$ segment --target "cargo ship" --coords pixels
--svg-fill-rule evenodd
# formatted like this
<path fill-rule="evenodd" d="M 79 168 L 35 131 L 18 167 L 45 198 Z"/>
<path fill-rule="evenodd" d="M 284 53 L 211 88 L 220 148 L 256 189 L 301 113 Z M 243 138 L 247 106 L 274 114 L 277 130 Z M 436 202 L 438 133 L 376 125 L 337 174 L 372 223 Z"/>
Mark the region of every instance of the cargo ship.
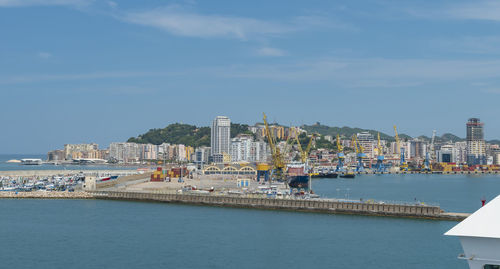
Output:
<path fill-rule="evenodd" d="M 310 176 L 307 170 L 308 170 L 306 164 L 302 163 L 292 163 L 288 165 L 287 174 L 287 179 L 288 185 L 292 188 L 304 188 L 308 189 L 310 184 Z"/>

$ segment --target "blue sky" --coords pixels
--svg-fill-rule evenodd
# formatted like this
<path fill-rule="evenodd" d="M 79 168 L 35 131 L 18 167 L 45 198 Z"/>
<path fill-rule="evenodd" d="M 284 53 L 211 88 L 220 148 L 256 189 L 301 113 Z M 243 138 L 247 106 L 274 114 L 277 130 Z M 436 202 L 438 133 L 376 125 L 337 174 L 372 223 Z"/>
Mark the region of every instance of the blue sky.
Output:
<path fill-rule="evenodd" d="M 269 118 L 285 124 L 311 124 L 317 121 L 327 125 L 369 128 L 391 133 L 395 123 L 400 132 L 415 135 L 450 132 L 464 137 L 466 119 L 479 116 L 485 124 L 487 139 L 500 138 L 499 114 L 500 82 L 500 2 L 489 1 L 245 1 L 146 1 L 50 0 L 0 0 L 0 153 L 44 153 L 68 143 L 96 142 L 104 146 L 174 122 L 208 125 L 216 115 L 228 115 L 234 122 L 253 123 L 260 120 L 264 110 Z"/>

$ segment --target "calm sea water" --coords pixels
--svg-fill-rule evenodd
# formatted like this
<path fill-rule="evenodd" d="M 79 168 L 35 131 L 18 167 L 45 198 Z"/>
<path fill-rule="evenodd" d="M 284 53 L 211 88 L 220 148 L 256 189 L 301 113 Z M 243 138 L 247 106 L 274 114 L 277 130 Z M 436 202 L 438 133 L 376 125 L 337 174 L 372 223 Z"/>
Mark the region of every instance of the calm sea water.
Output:
<path fill-rule="evenodd" d="M 456 223 L 450 222 L 373 217 L 332 215 L 206 207 L 137 202 L 75 200 L 0 200 L 2 216 L 0 223 L 0 255 L 2 268 L 35 268 L 39 269 L 74 268 L 312 268 L 468 268 L 464 262 L 455 258 L 461 251 L 458 239 L 445 237 L 443 233 Z"/>
<path fill-rule="evenodd" d="M 158 203 L 94 200 L 0 200 L 0 257 L 3 268 L 178 268 L 464 268 L 468 268 L 466 262 L 456 259 L 457 255 L 463 252 L 457 238 L 442 236 L 457 222 L 323 214 L 285 212 L 193 206 Z M 318 179 L 313 181 L 313 188 L 322 195 L 369 199 L 408 201 L 418 200 L 439 203 L 446 211 L 472 212 L 480 207 L 480 200 L 483 196 L 489 200 L 500 193 L 500 176 L 489 176 L 384 175 L 380 176 L 360 176 L 353 179 Z"/>
<path fill-rule="evenodd" d="M 51 164 L 35 165 L 23 165 L 15 163 L 5 163 L 9 160 L 16 159 L 18 160 L 26 158 L 38 158 L 44 160 L 48 157 L 46 155 L 34 154 L 0 154 L 0 171 L 25 170 L 120 170 L 137 169 L 137 166 L 127 166 L 105 165 L 58 165 L 56 166 Z"/>

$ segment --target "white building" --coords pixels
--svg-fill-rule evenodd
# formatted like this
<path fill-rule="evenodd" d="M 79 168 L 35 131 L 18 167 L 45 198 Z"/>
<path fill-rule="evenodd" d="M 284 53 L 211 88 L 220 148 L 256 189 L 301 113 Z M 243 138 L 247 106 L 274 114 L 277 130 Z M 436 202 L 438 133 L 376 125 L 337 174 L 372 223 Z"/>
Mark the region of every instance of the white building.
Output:
<path fill-rule="evenodd" d="M 141 159 L 144 160 L 154 160 L 158 159 L 158 145 L 150 144 L 140 144 L 141 154 Z"/>
<path fill-rule="evenodd" d="M 231 139 L 231 148 L 230 152 L 232 161 L 235 162 L 243 161 L 252 162 L 263 162 L 267 160 L 267 144 L 262 141 L 254 141 L 252 136 L 243 135 Z"/>
<path fill-rule="evenodd" d="M 128 163 L 132 162 L 136 162 L 140 160 L 141 158 L 141 150 L 139 146 L 139 144 L 133 143 L 125 143 L 121 142 L 117 143 L 115 142 L 110 144 L 109 151 L 110 149 L 110 156 L 109 154 L 110 159 L 114 159 L 120 162 Z"/>
<path fill-rule="evenodd" d="M 363 132 L 361 133 L 357 133 L 357 139 L 359 143 L 363 148 L 363 152 L 365 153 L 368 158 L 373 158 L 375 157 L 374 146 L 374 136 L 368 132 Z"/>
<path fill-rule="evenodd" d="M 195 153 L 195 157 L 194 159 L 196 163 L 200 165 L 209 163 L 210 149 L 211 151 L 210 147 L 200 147 L 196 149 Z"/>
<path fill-rule="evenodd" d="M 224 154 L 222 153 L 230 154 L 230 131 L 231 123 L 229 118 L 224 116 L 217 116 L 213 121 L 211 129 L 211 155 L 220 154 Z"/>
<path fill-rule="evenodd" d="M 467 261 L 471 269 L 496 269 L 500 268 L 500 213 L 500 196 L 497 197 L 478 210 L 470 216 L 445 233 L 445 235 L 459 237 L 464 253 L 458 257 Z"/>

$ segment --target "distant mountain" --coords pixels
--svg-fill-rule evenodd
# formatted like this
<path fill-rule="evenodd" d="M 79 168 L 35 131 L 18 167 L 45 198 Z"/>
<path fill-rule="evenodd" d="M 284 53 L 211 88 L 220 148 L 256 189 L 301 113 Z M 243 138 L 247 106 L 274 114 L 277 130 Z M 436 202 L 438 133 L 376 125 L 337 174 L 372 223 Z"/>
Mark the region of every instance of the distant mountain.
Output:
<path fill-rule="evenodd" d="M 322 135 L 329 135 L 334 137 L 338 134 L 344 138 L 348 138 L 352 137 L 352 135 L 363 132 L 368 132 L 373 135 L 376 139 L 379 132 L 375 130 L 358 128 L 353 128 L 345 126 L 343 127 L 333 127 L 322 125 L 318 123 L 312 125 L 303 125 L 300 127 L 310 133 L 318 133 Z M 388 141 L 395 141 L 394 135 L 389 135 L 380 131 L 380 139 Z M 404 141 L 412 138 L 411 136 L 404 134 L 398 134 L 401 140 Z"/>
<path fill-rule="evenodd" d="M 492 140 L 487 141 L 487 143 L 493 144 L 500 145 L 500 140 L 496 139 Z"/>
<path fill-rule="evenodd" d="M 458 142 L 465 141 L 465 139 L 463 138 L 461 138 L 453 134 L 449 133 L 446 133 L 439 137 L 441 142 L 449 142 L 447 141 Z"/>

